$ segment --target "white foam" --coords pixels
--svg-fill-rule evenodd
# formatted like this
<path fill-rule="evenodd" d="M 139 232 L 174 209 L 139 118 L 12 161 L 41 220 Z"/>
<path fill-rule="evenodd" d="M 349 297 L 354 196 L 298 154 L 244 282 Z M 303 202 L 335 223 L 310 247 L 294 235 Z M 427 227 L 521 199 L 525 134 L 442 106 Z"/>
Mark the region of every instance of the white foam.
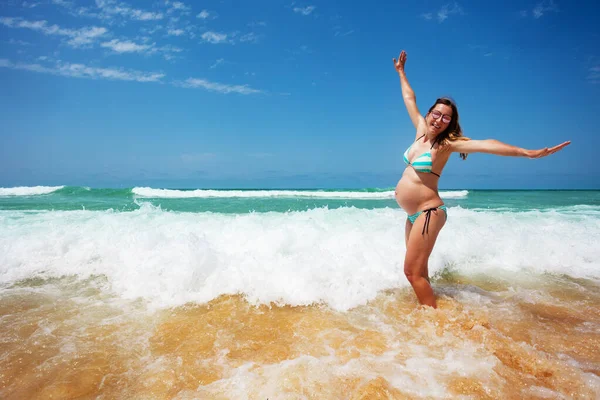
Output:
<path fill-rule="evenodd" d="M 522 392 L 522 395 L 525 395 L 527 397 L 532 397 L 548 399 L 566 399 L 566 397 L 558 392 L 552 390 L 545 387 L 537 386 L 532 386 Z"/>
<path fill-rule="evenodd" d="M 251 398 L 276 398 L 294 384 L 288 381 L 292 376 L 303 382 L 303 386 L 307 391 L 320 390 L 323 398 L 333 398 L 333 393 L 323 392 L 335 378 L 359 378 L 365 383 L 372 378 L 383 377 L 393 387 L 397 388 L 409 395 L 421 398 L 445 398 L 448 392 L 448 376 L 463 376 L 472 377 L 487 385 L 498 382 L 497 374 L 491 372 L 498 362 L 497 358 L 487 352 L 479 345 L 463 338 L 458 338 L 450 334 L 440 339 L 433 332 L 429 348 L 415 343 L 409 337 L 400 343 L 389 344 L 392 349 L 380 355 L 374 355 L 364 351 L 359 357 L 343 363 L 335 354 L 318 357 L 305 355 L 268 365 L 261 365 L 259 369 L 254 363 L 247 363 L 227 371 L 225 378 L 202 387 L 207 393 L 226 393 L 232 398 L 245 398 L 249 393 Z M 405 361 L 398 360 L 398 347 L 402 347 L 402 353 L 409 353 L 413 355 Z M 190 392 L 180 398 L 198 398 Z"/>
<path fill-rule="evenodd" d="M 48 194 L 64 188 L 64 186 L 36 186 L 34 187 L 20 187 L 0 188 L 0 196 L 24 196 L 39 195 Z"/>
<path fill-rule="evenodd" d="M 158 198 L 269 198 L 286 197 L 315 198 L 334 199 L 338 198 L 343 199 L 390 199 L 394 198 L 394 191 L 371 192 L 349 191 L 334 191 L 308 190 L 304 191 L 294 190 L 220 190 L 204 189 L 188 190 L 156 189 L 148 187 L 136 187 L 131 190 L 137 197 Z M 463 190 L 461 191 L 443 191 L 439 194 L 443 198 L 462 198 L 468 196 L 468 191 Z"/>
<path fill-rule="evenodd" d="M 158 307 L 179 305 L 188 302 L 205 302 L 224 294 L 244 293 L 254 303 L 276 302 L 297 305 L 325 302 L 337 310 L 346 310 L 373 299 L 380 290 L 408 286 L 403 272 L 405 212 L 389 208 L 371 210 L 351 208 L 315 209 L 304 212 L 232 214 L 168 212 L 146 203 L 139 209 L 131 212 L 101 211 L 0 211 L 0 285 L 31 277 L 74 275 L 84 278 L 92 275 L 105 275 L 113 288 L 122 298 L 143 298 Z M 552 273 L 595 279 L 600 277 L 600 248 L 596 242 L 600 234 L 600 218 L 589 217 L 587 212 L 564 214 L 553 212 L 502 213 L 473 211 L 451 207 L 447 224 L 441 232 L 429 262 L 431 276 L 445 268 L 452 268 L 464 274 L 482 273 L 512 275 L 517 282 L 524 271 L 535 274 Z"/>
<path fill-rule="evenodd" d="M 440 191 L 439 194 L 441 198 L 465 198 L 467 197 L 469 192 L 466 190 L 462 190 L 458 191 Z"/>

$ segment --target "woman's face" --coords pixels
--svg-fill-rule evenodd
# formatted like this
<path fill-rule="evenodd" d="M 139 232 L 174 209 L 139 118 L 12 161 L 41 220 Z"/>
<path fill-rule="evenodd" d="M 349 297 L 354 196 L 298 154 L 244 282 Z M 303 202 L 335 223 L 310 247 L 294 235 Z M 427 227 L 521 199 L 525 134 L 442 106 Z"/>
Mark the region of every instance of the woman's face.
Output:
<path fill-rule="evenodd" d="M 428 129 L 430 133 L 436 136 L 442 132 L 447 128 L 453 117 L 453 112 L 452 107 L 447 105 L 438 103 L 434 107 L 428 115 L 426 120 Z"/>

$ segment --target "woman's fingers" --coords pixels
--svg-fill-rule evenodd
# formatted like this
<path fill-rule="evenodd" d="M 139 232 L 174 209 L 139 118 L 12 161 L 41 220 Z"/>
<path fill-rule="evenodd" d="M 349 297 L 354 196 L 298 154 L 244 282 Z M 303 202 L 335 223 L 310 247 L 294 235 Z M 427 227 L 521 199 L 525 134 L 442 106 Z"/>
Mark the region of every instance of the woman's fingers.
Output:
<path fill-rule="evenodd" d="M 567 141 L 551 148 L 547 148 L 542 149 L 532 152 L 530 158 L 539 158 L 547 156 L 555 153 L 570 144 L 570 141 Z"/>
<path fill-rule="evenodd" d="M 556 146 L 555 145 L 556 150 L 559 150 L 565 147 L 571 143 L 570 141 L 565 141 L 567 142 L 563 142 L 563 143 Z"/>
<path fill-rule="evenodd" d="M 560 144 L 549 149 L 549 154 L 552 154 L 558 151 L 563 149 L 565 147 L 570 144 L 570 141 L 568 141 Z"/>
<path fill-rule="evenodd" d="M 406 60 L 406 55 L 405 51 L 401 51 L 398 58 L 399 59 L 393 58 L 393 62 L 396 69 L 398 70 L 403 68 Z"/>

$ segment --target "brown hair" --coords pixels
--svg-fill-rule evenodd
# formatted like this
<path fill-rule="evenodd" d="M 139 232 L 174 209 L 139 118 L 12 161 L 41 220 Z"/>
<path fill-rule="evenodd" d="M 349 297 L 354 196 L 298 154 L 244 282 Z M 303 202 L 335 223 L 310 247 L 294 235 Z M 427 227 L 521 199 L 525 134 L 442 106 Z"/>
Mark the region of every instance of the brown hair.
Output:
<path fill-rule="evenodd" d="M 448 106 L 452 108 L 452 119 L 445 130 L 441 133 L 435 138 L 435 142 L 442 146 L 449 141 L 464 140 L 470 140 L 470 139 L 462 135 L 462 129 L 459 123 L 459 116 L 456 104 L 452 99 L 446 97 L 442 97 L 437 99 L 433 105 L 429 108 L 428 114 L 432 111 L 437 104 L 443 104 Z M 466 159 L 467 155 L 466 153 L 460 153 L 460 156 L 463 160 Z"/>

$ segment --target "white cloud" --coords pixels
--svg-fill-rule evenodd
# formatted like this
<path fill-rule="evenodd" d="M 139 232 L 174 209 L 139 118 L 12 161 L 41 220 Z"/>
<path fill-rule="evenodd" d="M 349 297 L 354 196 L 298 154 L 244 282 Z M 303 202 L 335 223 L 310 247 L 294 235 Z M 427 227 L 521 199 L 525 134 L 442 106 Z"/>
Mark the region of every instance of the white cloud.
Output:
<path fill-rule="evenodd" d="M 104 28 L 93 27 L 89 28 L 84 28 L 77 31 L 75 33 L 72 37 L 73 38 L 66 43 L 74 47 L 78 47 L 86 45 L 93 43 L 95 39 L 103 35 L 108 31 Z"/>
<path fill-rule="evenodd" d="M 141 53 L 151 55 L 160 54 L 167 60 L 171 60 L 177 58 L 174 54 L 183 52 L 185 50 L 171 45 L 167 45 L 159 47 L 156 46 L 156 43 L 140 44 L 126 40 L 123 41 L 114 39 L 107 42 L 101 43 L 101 47 L 107 48 L 119 54 L 128 53 Z M 143 39 L 146 41 L 147 37 Z"/>
<path fill-rule="evenodd" d="M 61 6 L 67 8 L 72 8 L 74 4 L 72 2 L 64 0 L 51 0 L 51 3 L 55 5 Z"/>
<path fill-rule="evenodd" d="M 484 57 L 490 57 L 494 55 L 494 52 L 493 52 L 489 49 L 487 45 L 473 44 L 469 44 L 468 46 L 470 50 L 474 51 L 475 52 Z"/>
<path fill-rule="evenodd" d="M 121 80 L 126 81 L 149 82 L 160 82 L 165 75 L 161 73 L 150 73 L 132 70 L 126 70 L 122 69 L 89 67 L 82 64 L 75 64 L 58 62 L 51 66 L 45 66 L 38 64 L 14 63 L 5 59 L 0 59 L 0 67 L 2 67 L 19 70 L 25 70 L 33 72 L 44 73 L 61 76 L 69 77 L 93 79 Z"/>
<path fill-rule="evenodd" d="M 298 48 L 293 50 L 286 50 L 288 53 L 292 55 L 292 59 L 295 56 L 305 54 L 311 54 L 313 51 L 306 45 L 302 45 Z"/>
<path fill-rule="evenodd" d="M 0 17 L 0 24 L 13 28 L 22 28 L 35 30 L 47 35 L 52 35 L 65 36 L 71 38 L 66 42 L 73 47 L 79 47 L 93 43 L 98 38 L 104 35 L 107 31 L 107 29 L 100 27 L 85 27 L 77 30 L 60 28 L 57 24 L 49 26 L 46 20 L 34 21 L 30 21 L 19 18 L 14 18 Z"/>
<path fill-rule="evenodd" d="M 316 8 L 317 7 L 310 5 L 312 6 L 302 7 L 294 7 L 293 11 L 296 13 L 298 13 L 306 16 L 312 13 Z"/>
<path fill-rule="evenodd" d="M 449 15 L 456 14 L 463 14 L 462 8 L 458 5 L 459 4 L 455 2 L 453 3 L 444 5 L 437 13 L 437 18 L 440 23 L 444 21 L 448 18 Z"/>
<path fill-rule="evenodd" d="M 137 52 L 142 53 L 147 51 L 153 48 L 155 44 L 149 45 L 142 45 L 129 41 L 121 41 L 114 39 L 108 42 L 101 43 L 101 47 L 108 48 L 118 53 L 128 53 Z"/>
<path fill-rule="evenodd" d="M 25 8 L 32 8 L 36 7 L 42 3 L 40 2 L 33 3 L 25 1 L 20 5 Z"/>
<path fill-rule="evenodd" d="M 77 7 L 73 2 L 64 0 L 51 0 L 52 4 L 63 7 L 67 9 L 69 14 L 76 17 L 104 18 L 106 18 L 106 16 L 100 14 L 95 12 L 90 11 L 90 7 Z"/>
<path fill-rule="evenodd" d="M 152 49 L 152 52 L 156 52 L 161 53 L 166 60 L 171 60 L 177 58 L 179 58 L 174 55 L 174 53 L 180 53 L 184 51 L 183 49 L 169 45 L 168 45 L 158 48 Z"/>
<path fill-rule="evenodd" d="M 262 93 L 262 91 L 252 88 L 246 85 L 231 85 L 214 82 L 212 82 L 202 79 L 189 78 L 185 81 L 179 84 L 179 86 L 190 88 L 202 88 L 206 89 L 210 91 L 214 91 L 225 94 L 234 93 L 245 94 L 243 95 Z"/>
<path fill-rule="evenodd" d="M 170 3 L 171 5 L 171 9 L 174 10 L 185 11 L 189 11 L 191 8 L 183 3 L 178 1 L 177 1 Z M 169 0 L 165 3 L 168 5 L 169 4 Z"/>
<path fill-rule="evenodd" d="M 90 11 L 90 8 L 86 7 L 80 7 L 76 10 L 71 10 L 70 14 L 76 17 L 84 17 L 93 18 L 106 19 L 110 19 L 104 14 L 98 13 Z"/>
<path fill-rule="evenodd" d="M 158 49 L 159 51 L 164 52 L 170 52 L 179 53 L 184 51 L 183 49 L 169 45 L 167 45 L 159 48 Z"/>
<path fill-rule="evenodd" d="M 173 54 L 183 52 L 183 49 L 170 46 L 164 46 L 162 47 L 157 49 L 158 52 L 162 53 L 163 58 L 166 60 L 172 60 L 181 57 L 179 57 Z"/>
<path fill-rule="evenodd" d="M 203 41 L 208 42 L 213 44 L 226 43 L 227 41 L 227 34 L 217 33 L 215 32 L 209 31 L 202 34 L 201 37 Z"/>
<path fill-rule="evenodd" d="M 213 44 L 219 44 L 226 43 L 233 44 L 238 41 L 242 43 L 247 42 L 256 43 L 260 40 L 263 35 L 259 35 L 253 32 L 247 33 L 242 35 L 238 32 L 226 33 L 222 33 L 210 31 L 202 33 L 201 37 L 202 41 Z"/>
<path fill-rule="evenodd" d="M 212 69 L 213 69 L 220 65 L 221 64 L 225 61 L 223 58 L 219 58 L 221 59 L 217 59 L 214 64 L 209 67 Z"/>
<path fill-rule="evenodd" d="M 258 42 L 259 38 L 259 36 L 252 32 L 250 32 L 250 33 L 242 35 L 239 39 L 240 42 L 250 42 L 254 43 Z"/>
<path fill-rule="evenodd" d="M 546 13 L 550 11 L 554 12 L 558 12 L 558 7 L 554 1 L 552 0 L 544 0 L 536 4 L 536 5 L 532 11 L 532 14 L 535 19 L 539 19 L 541 17 Z"/>
<path fill-rule="evenodd" d="M 163 13 L 155 13 L 129 7 L 126 3 L 118 3 L 114 0 L 96 0 L 97 7 L 101 9 L 104 15 L 100 17 L 108 18 L 112 15 L 118 15 L 136 20 L 144 21 L 155 20 L 159 20 L 164 18 Z"/>
<path fill-rule="evenodd" d="M 144 82 L 163 82 L 162 79 L 166 76 L 163 73 L 145 72 L 120 68 L 106 68 L 92 67 L 81 64 L 66 63 L 59 60 L 53 64 L 15 63 L 7 59 L 0 58 L 0 68 L 6 68 L 54 75 L 68 77 L 92 79 L 99 79 Z M 263 91 L 252 88 L 247 85 L 232 85 L 219 83 L 201 79 L 190 78 L 183 82 L 172 82 L 173 85 L 188 88 L 200 88 L 225 94 L 236 93 L 246 95 L 263 93 Z M 195 161 L 213 159 L 215 154 L 209 153 L 193 154 L 182 155 L 189 161 Z M 181 49 L 174 48 L 170 51 L 181 51 Z M 47 58 L 40 57 L 39 60 L 47 60 Z"/>
<path fill-rule="evenodd" d="M 180 36 L 185 34 L 185 31 L 181 29 L 168 29 L 168 30 L 167 34 L 171 36 Z"/>
<path fill-rule="evenodd" d="M 349 29 L 344 21 L 342 16 L 336 14 L 329 19 L 332 21 L 332 28 L 335 37 L 342 37 L 350 35 L 350 34 L 354 33 L 354 29 Z"/>
<path fill-rule="evenodd" d="M 140 10 L 135 9 L 133 10 L 129 10 L 129 15 L 130 15 L 132 19 L 141 20 L 139 21 L 159 20 L 163 18 L 163 14 L 162 13 L 158 13 L 148 12 Z"/>
<path fill-rule="evenodd" d="M 355 32 L 353 31 L 355 30 L 350 30 L 343 32 L 341 30 L 337 29 L 335 30 L 334 31 L 334 36 L 337 37 L 342 37 L 347 36 Z"/>
<path fill-rule="evenodd" d="M 12 38 L 8 41 L 4 43 L 6 43 L 15 45 L 26 46 L 32 46 L 32 43 L 21 40 L 16 40 Z"/>
<path fill-rule="evenodd" d="M 256 22 L 252 22 L 248 24 L 248 27 L 254 28 L 255 27 L 265 27 L 267 25 L 266 22 L 262 21 L 258 21 Z"/>
<path fill-rule="evenodd" d="M 211 19 L 215 19 L 218 17 L 216 13 L 212 11 L 209 11 L 205 9 L 204 8 L 201 12 L 196 15 L 196 18 L 205 20 L 210 18 Z"/>
<path fill-rule="evenodd" d="M 449 3 L 444 5 L 435 13 L 424 13 L 420 14 L 420 17 L 426 20 L 434 20 L 434 15 L 438 22 L 441 23 L 448 19 L 450 15 L 457 14 L 464 14 L 464 13 L 461 7 L 457 2 L 452 2 L 454 3 Z"/>
<path fill-rule="evenodd" d="M 151 35 L 159 31 L 164 29 L 164 26 L 158 24 L 154 24 L 153 23 L 152 28 L 144 27 L 140 28 L 140 32 L 145 33 L 143 34 Z"/>

